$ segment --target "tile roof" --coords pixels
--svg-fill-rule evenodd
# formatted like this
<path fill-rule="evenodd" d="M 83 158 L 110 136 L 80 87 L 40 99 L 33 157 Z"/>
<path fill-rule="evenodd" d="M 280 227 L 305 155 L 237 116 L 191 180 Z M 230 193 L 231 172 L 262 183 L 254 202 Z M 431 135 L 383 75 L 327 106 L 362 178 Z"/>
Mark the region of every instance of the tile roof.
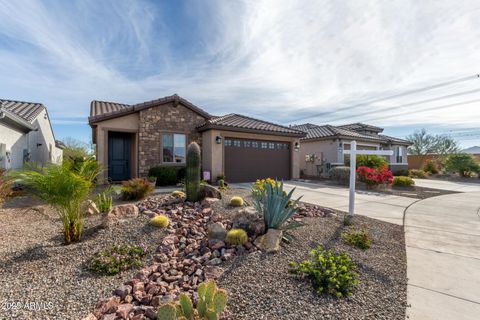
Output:
<path fill-rule="evenodd" d="M 226 115 L 217 117 L 213 117 L 200 126 L 198 127 L 199 131 L 204 131 L 210 129 L 220 129 L 242 131 L 252 132 L 259 131 L 265 133 L 281 135 L 302 137 L 306 135 L 303 131 L 261 120 L 238 114 L 228 114 Z"/>
<path fill-rule="evenodd" d="M 364 130 L 368 130 L 380 132 L 383 132 L 384 129 L 380 127 L 375 126 L 362 123 L 353 123 L 349 124 L 338 126 L 337 127 L 344 129 L 356 131 Z"/>
<path fill-rule="evenodd" d="M 5 110 L 15 115 L 28 122 L 28 123 L 32 123 L 40 113 L 40 112 L 46 108 L 40 103 L 27 102 L 3 99 L 0 99 L 0 107 Z"/>
<path fill-rule="evenodd" d="M 292 127 L 296 129 L 301 130 L 307 133 L 306 137 L 302 138 L 302 140 L 310 140 L 327 138 L 332 137 L 343 137 L 357 139 L 361 140 L 376 141 L 384 143 L 393 142 L 404 144 L 411 144 L 407 141 L 402 139 L 380 134 L 367 134 L 359 132 L 352 130 L 345 129 L 345 127 L 350 125 L 343 126 L 323 125 L 320 126 L 306 123 L 308 124 L 303 124 L 294 126 Z M 383 129 L 378 127 L 373 128 L 380 128 L 383 132 Z"/>
<path fill-rule="evenodd" d="M 176 104 L 180 103 L 186 107 L 208 119 L 211 115 L 187 100 L 176 94 L 169 96 L 132 105 L 119 103 L 102 101 L 95 100 L 91 102 L 89 122 L 91 124 L 96 122 L 121 116 L 132 113 L 155 106 L 166 104 L 172 102 Z"/>

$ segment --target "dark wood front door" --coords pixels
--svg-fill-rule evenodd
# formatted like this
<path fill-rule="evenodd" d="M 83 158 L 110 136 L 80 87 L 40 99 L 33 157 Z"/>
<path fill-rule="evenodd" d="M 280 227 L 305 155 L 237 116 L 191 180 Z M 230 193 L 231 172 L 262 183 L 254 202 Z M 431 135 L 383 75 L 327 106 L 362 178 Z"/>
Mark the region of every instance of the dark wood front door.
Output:
<path fill-rule="evenodd" d="M 131 134 L 127 133 L 115 132 L 109 132 L 108 139 L 108 175 L 110 180 L 114 181 L 118 181 L 129 180 L 131 177 Z"/>
<path fill-rule="evenodd" d="M 290 163 L 291 151 L 289 142 L 272 141 L 229 138 L 225 138 L 225 174 L 227 182 L 253 182 L 257 179 L 270 178 L 281 180 L 286 180 L 290 179 Z"/>

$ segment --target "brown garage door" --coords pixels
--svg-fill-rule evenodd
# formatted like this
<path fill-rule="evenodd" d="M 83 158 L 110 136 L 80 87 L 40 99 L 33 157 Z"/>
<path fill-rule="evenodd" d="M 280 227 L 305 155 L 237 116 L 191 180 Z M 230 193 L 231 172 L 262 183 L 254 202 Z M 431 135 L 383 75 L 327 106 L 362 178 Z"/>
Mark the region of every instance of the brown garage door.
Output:
<path fill-rule="evenodd" d="M 285 142 L 258 140 L 253 140 L 230 138 L 225 138 L 225 173 L 227 182 L 252 182 L 258 179 L 271 177 L 281 180 L 286 180 L 290 179 L 290 142 Z"/>

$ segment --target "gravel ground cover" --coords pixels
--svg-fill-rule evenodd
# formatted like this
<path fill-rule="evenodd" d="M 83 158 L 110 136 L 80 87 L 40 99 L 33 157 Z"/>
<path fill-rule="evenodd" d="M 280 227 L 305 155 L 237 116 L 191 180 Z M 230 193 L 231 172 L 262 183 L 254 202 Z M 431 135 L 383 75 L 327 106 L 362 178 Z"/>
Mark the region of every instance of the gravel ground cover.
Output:
<path fill-rule="evenodd" d="M 297 238 L 275 255 L 270 255 L 258 252 L 238 258 L 231 263 L 218 284 L 229 292 L 229 309 L 236 319 L 266 319 L 270 320 L 317 319 L 405 319 L 406 297 L 406 260 L 403 227 L 360 216 L 355 216 L 355 226 L 366 225 L 373 240 L 371 248 L 365 251 L 346 245 L 340 237 L 343 230 L 343 214 L 339 212 L 338 216 L 305 219 L 306 226 L 290 231 Z M 317 246 L 321 244 L 326 248 L 331 248 L 335 251 L 346 251 L 358 265 L 359 278 L 361 282 L 355 289 L 352 297 L 339 299 L 317 294 L 307 279 L 300 279 L 288 273 L 290 261 L 300 261 L 307 258 L 309 249 Z"/>
<path fill-rule="evenodd" d="M 148 217 L 141 216 L 113 226 L 108 229 L 100 229 L 100 216 L 89 217 L 86 221 L 86 231 L 82 242 L 64 246 L 61 221 L 53 210 L 27 197 L 23 196 L 10 199 L 0 211 L 1 230 L 0 239 L 0 319 L 80 319 L 92 310 L 99 297 L 111 295 L 112 290 L 126 279 L 130 279 L 136 271 L 130 270 L 115 276 L 99 276 L 91 272 L 87 267 L 88 262 L 96 251 L 109 247 L 115 243 L 130 243 L 134 244 L 145 243 L 148 247 L 155 248 L 160 239 L 164 236 L 164 231 L 148 226 Z M 150 254 L 146 259 L 146 265 L 152 259 Z"/>

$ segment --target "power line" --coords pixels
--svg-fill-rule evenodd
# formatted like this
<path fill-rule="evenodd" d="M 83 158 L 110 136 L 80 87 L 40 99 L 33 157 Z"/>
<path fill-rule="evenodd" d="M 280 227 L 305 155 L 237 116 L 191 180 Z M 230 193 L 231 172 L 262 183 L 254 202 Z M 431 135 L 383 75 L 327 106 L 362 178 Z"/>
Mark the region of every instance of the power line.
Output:
<path fill-rule="evenodd" d="M 350 110 L 364 106 L 374 103 L 392 99 L 404 96 L 431 90 L 439 88 L 458 83 L 465 82 L 471 80 L 480 78 L 480 74 L 476 74 L 474 75 L 461 78 L 437 84 L 416 89 L 409 90 L 402 93 L 397 94 L 385 97 L 374 99 L 369 100 L 355 105 L 336 108 L 335 111 L 322 112 L 313 114 L 292 120 L 290 122 L 294 122 L 326 115 L 337 112 L 342 111 Z"/>
<path fill-rule="evenodd" d="M 401 105 L 393 106 L 381 109 L 377 109 L 361 113 L 355 113 L 355 115 L 351 115 L 339 117 L 327 120 L 330 121 L 337 121 L 347 119 L 349 119 L 353 117 L 357 117 L 375 113 L 382 112 L 411 106 L 430 102 L 446 99 L 459 96 L 473 93 L 478 92 L 480 92 L 480 89 L 475 89 L 452 94 L 446 95 L 434 98 L 422 100 Z"/>
<path fill-rule="evenodd" d="M 455 103 L 439 106 L 437 106 L 421 109 L 414 112 L 409 111 L 400 113 L 393 114 L 386 116 L 379 117 L 366 120 L 364 121 L 370 121 L 381 120 L 397 116 L 406 115 L 410 115 L 416 113 L 421 113 L 427 111 L 443 109 L 472 103 L 479 102 L 480 102 L 480 97 L 479 99 L 475 99 L 462 102 Z"/>

